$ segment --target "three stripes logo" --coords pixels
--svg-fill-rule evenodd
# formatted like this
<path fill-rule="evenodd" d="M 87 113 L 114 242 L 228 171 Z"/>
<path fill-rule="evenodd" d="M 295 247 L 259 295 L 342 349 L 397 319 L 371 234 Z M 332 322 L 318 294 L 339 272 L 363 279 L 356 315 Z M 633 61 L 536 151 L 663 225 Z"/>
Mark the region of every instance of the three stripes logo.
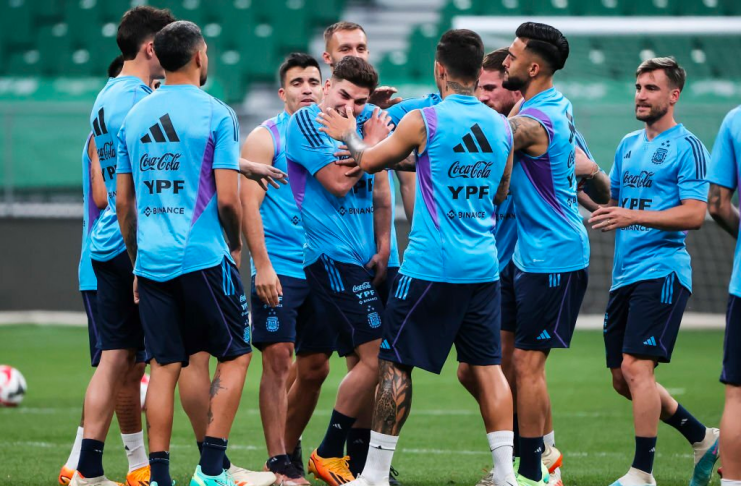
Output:
<path fill-rule="evenodd" d="M 538 340 L 547 340 L 551 339 L 551 337 L 547 330 L 543 330 L 540 335 L 535 339 Z"/>
<path fill-rule="evenodd" d="M 493 150 L 480 127 L 478 124 L 474 124 L 470 129 L 471 133 L 466 134 L 463 138 L 461 143 L 457 144 L 453 149 L 454 152 L 459 153 L 463 153 L 467 152 L 472 153 L 492 153 Z M 474 141 L 474 137 L 478 143 L 478 147 Z"/>
<path fill-rule="evenodd" d="M 655 347 L 657 344 L 654 336 L 651 336 L 650 338 L 645 341 L 644 342 L 643 344 L 647 346 L 650 346 Z"/>
<path fill-rule="evenodd" d="M 696 179 L 704 179 L 706 174 L 706 168 L 707 162 L 706 160 L 705 149 L 701 142 L 697 138 L 693 136 L 684 137 L 689 143 L 691 147 L 693 154 L 696 170 Z"/>
<path fill-rule="evenodd" d="M 673 291 L 675 279 L 675 274 L 673 273 L 664 278 L 664 282 L 662 287 L 661 300 L 660 300 L 662 304 L 671 304 L 673 300 Z"/>
<path fill-rule="evenodd" d="M 224 295 L 226 296 L 235 295 L 235 288 L 230 269 L 231 269 L 226 260 L 222 260 L 222 290 Z"/>
<path fill-rule="evenodd" d="M 559 287 L 561 282 L 561 274 L 549 274 L 549 288 Z"/>
<path fill-rule="evenodd" d="M 145 144 L 152 143 L 153 139 L 155 143 L 179 142 L 180 140 L 172 124 L 169 114 L 166 114 L 159 118 L 159 122 L 150 127 L 148 133 L 141 137 L 140 141 Z"/>
<path fill-rule="evenodd" d="M 401 276 L 395 292 L 394 297 L 401 300 L 405 300 L 407 297 L 409 292 L 409 288 L 412 281 L 412 278 L 408 276 Z"/>
<path fill-rule="evenodd" d="M 331 290 L 336 293 L 340 292 L 344 292 L 345 288 L 340 275 L 334 263 L 334 261 L 325 255 L 321 255 L 321 259 L 328 276 L 330 283 Z"/>
<path fill-rule="evenodd" d="M 104 119 L 104 110 L 105 109 L 101 108 L 98 113 L 97 117 L 93 122 L 93 129 L 96 136 L 100 136 L 108 133 L 107 127 L 106 127 Z"/>
<path fill-rule="evenodd" d="M 386 339 L 384 339 L 381 344 L 380 348 L 383 349 L 390 350 L 391 348 L 391 347 Z"/>

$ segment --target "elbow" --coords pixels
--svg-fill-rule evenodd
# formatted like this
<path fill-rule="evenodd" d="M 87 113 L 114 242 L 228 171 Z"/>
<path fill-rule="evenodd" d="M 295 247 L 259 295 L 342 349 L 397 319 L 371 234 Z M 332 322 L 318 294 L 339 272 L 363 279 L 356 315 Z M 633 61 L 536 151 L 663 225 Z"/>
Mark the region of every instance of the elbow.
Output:
<path fill-rule="evenodd" d="M 697 230 L 701 229 L 705 219 L 705 211 L 699 212 L 693 216 L 687 229 L 690 230 Z"/>
<path fill-rule="evenodd" d="M 340 198 L 344 198 L 350 191 L 353 188 L 354 184 L 347 182 L 337 182 L 326 189 L 330 192 L 330 193 L 336 197 Z"/>
<path fill-rule="evenodd" d="M 506 193 L 504 194 L 497 194 L 495 197 L 494 201 L 496 205 L 499 205 L 503 203 L 506 199 Z"/>
<path fill-rule="evenodd" d="M 708 205 L 708 211 L 711 217 L 716 220 L 723 215 L 727 211 L 726 207 L 718 202 L 710 202 Z"/>
<path fill-rule="evenodd" d="M 93 197 L 94 202 L 96 207 L 100 210 L 104 210 L 107 207 L 108 203 L 107 199 L 103 197 Z"/>
<path fill-rule="evenodd" d="M 239 214 L 241 209 L 241 202 L 237 199 L 230 198 L 228 199 L 218 199 L 218 211 L 222 214 L 226 213 L 233 214 Z"/>

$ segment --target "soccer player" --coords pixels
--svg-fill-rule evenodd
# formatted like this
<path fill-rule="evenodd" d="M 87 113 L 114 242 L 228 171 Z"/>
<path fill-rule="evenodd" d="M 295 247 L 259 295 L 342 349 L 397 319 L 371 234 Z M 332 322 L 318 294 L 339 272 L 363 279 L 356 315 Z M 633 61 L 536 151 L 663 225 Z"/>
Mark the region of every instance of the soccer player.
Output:
<path fill-rule="evenodd" d="M 102 353 L 97 367 L 88 387 L 84 407 L 84 432 L 77 471 L 70 483 L 74 486 L 92 484 L 113 484 L 105 477 L 102 462 L 104 444 L 114 409 L 125 405 L 131 408 L 130 421 L 119 422 L 119 426 L 129 439 L 126 448 L 138 451 L 135 483 L 149 475 L 144 455 L 140 405 L 140 381 L 144 371 L 144 363 L 137 363 L 137 353 L 144 350 L 144 337 L 139 317 L 139 311 L 131 297 L 133 279 L 131 263 L 125 253 L 125 247 L 116 218 L 116 153 L 118 144 L 117 133 L 128 111 L 151 92 L 150 85 L 154 79 L 162 76 L 162 69 L 153 50 L 153 37 L 160 29 L 175 20 L 168 11 L 142 6 L 130 10 L 124 15 L 118 28 L 117 40 L 124 62 L 120 75 L 109 80 L 96 99 L 90 119 L 102 175 L 108 194 L 108 204 L 90 234 L 90 254 L 97 282 L 98 329 Z M 128 390 L 126 400 L 118 394 L 121 389 Z"/>
<path fill-rule="evenodd" d="M 484 53 L 482 41 L 476 33 L 466 30 L 452 30 L 444 33 L 437 47 L 434 77 L 444 101 L 434 106 L 412 111 L 403 118 L 392 135 L 375 147 L 368 147 L 355 133 L 354 119 L 345 119 L 332 109 L 321 116 L 327 134 L 346 143 L 354 159 L 364 171 L 376 172 L 395 165 L 408 157 L 413 150 L 417 151 L 418 194 L 409 246 L 387 308 L 388 327 L 385 332 L 380 357 L 380 385 L 376 397 L 370 450 L 365 468 L 353 485 L 387 485 L 389 469 L 400 431 L 410 411 L 412 391 L 411 371 L 415 366 L 439 374 L 451 346 L 455 343 L 459 360 L 470 364 L 480 391 L 478 397 L 495 463 L 495 485 L 516 485 L 512 463 L 512 408 L 511 393 L 500 367 L 498 262 L 494 235 L 495 195 L 498 202 L 506 197 L 512 161 L 512 139 L 506 119 L 490 110 L 473 96 Z"/>
<path fill-rule="evenodd" d="M 652 474 L 659 419 L 677 429 L 693 447 L 695 463 L 691 486 L 707 485 L 718 457 L 718 429 L 708 429 L 679 404 L 655 379 L 655 366 L 670 361 L 684 311 L 692 289 L 690 256 L 685 247 L 685 237 L 688 230 L 699 229 L 704 221 L 709 184 L 705 181 L 707 150 L 695 136 L 674 119 L 674 109 L 685 83 L 686 73 L 673 58 L 654 58 L 643 62 L 636 71 L 635 117 L 644 123 L 644 129 L 627 134 L 618 146 L 611 174 L 611 199 L 608 205 L 595 211 L 589 221 L 596 230 L 616 231 L 612 285 L 605 315 L 604 335 L 607 366 L 611 369 L 614 390 L 632 401 L 636 448 L 632 466 L 626 475 L 614 482 L 612 486 L 640 486 L 657 484 Z"/>
<path fill-rule="evenodd" d="M 316 306 L 303 269 L 304 230 L 299 210 L 289 188 L 266 192 L 254 182 L 242 183 L 240 191 L 243 209 L 243 229 L 251 257 L 252 286 L 251 299 L 253 345 L 262 351 L 263 371 L 260 387 L 260 410 L 268 453 L 267 468 L 276 475 L 278 483 L 287 486 L 311 484 L 303 477 L 303 465 L 299 470 L 292 462 L 286 447 L 288 399 L 288 389 L 290 384 L 292 413 L 291 428 L 292 443 L 291 456 L 295 456 L 295 447 L 316 406 L 322 385 L 329 371 L 328 357 L 334 352 L 334 341 L 326 326 L 316 326 Z M 317 61 L 305 53 L 291 53 L 279 68 L 280 87 L 278 94 L 284 104 L 284 112 L 264 122 L 250 133 L 242 149 L 242 158 L 286 170 L 286 131 L 292 115 L 299 109 L 320 102 L 323 96 L 321 72 Z M 289 378 L 294 350 L 296 354 L 296 380 L 291 385 Z"/>
<path fill-rule="evenodd" d="M 503 63 L 505 69 L 503 87 L 521 92 L 523 99 L 519 113 L 510 119 L 516 152 L 512 178 L 512 192 L 516 215 L 518 238 L 512 258 L 515 266 L 513 279 L 516 308 L 516 325 L 513 358 L 517 395 L 517 410 L 520 436 L 519 443 L 520 460 L 518 480 L 522 485 L 543 485 L 541 462 L 544 446 L 544 433 L 550 404 L 545 377 L 545 362 L 552 348 L 569 348 L 579 309 L 587 287 L 589 256 L 589 242 L 577 205 L 575 163 L 575 130 L 570 102 L 553 87 L 553 75 L 564 66 L 569 53 L 568 42 L 558 30 L 548 25 L 528 22 L 517 27 L 516 36 Z"/>
<path fill-rule="evenodd" d="M 741 359 L 738 348 L 741 338 L 741 246 L 738 242 L 739 238 L 739 209 L 732 204 L 733 194 L 738 188 L 741 171 L 741 109 L 737 107 L 726 116 L 721 127 L 713 148 L 711 163 L 707 177 L 710 184 L 708 199 L 709 212 L 715 221 L 737 241 L 734 259 L 734 266 L 729 288 L 729 296 L 724 349 L 723 366 L 720 381 L 726 385 L 725 408 L 720 428 L 722 432 L 720 443 L 722 451 L 723 473 L 722 486 L 741 486 L 741 424 L 738 419 L 741 414 Z"/>
<path fill-rule="evenodd" d="M 319 132 L 320 125 L 315 120 L 321 109 L 350 109 L 356 117 L 361 114 L 369 96 L 377 84 L 377 74 L 370 64 L 356 56 L 348 56 L 336 63 L 331 79 L 325 85 L 324 100 L 320 103 L 298 110 L 290 120 L 287 131 L 286 154 L 292 189 L 305 229 L 304 269 L 309 287 L 317 300 L 318 308 L 316 326 L 329 326 L 331 335 L 336 336 L 336 349 L 341 356 L 353 355 L 355 361 L 339 388 L 336 402 L 325 437 L 309 461 L 309 470 L 317 477 L 334 486 L 353 479 L 344 456 L 344 447 L 349 432 L 364 405 L 370 401 L 377 382 L 378 364 L 377 358 L 382 328 L 383 303 L 377 294 L 373 284 L 384 277 L 389 251 L 390 216 L 388 176 L 375 177 L 358 170 L 350 177 L 347 168 L 334 163 L 340 145 Z M 376 111 L 358 126 L 367 142 L 372 145 L 384 138 L 390 129 Z"/>

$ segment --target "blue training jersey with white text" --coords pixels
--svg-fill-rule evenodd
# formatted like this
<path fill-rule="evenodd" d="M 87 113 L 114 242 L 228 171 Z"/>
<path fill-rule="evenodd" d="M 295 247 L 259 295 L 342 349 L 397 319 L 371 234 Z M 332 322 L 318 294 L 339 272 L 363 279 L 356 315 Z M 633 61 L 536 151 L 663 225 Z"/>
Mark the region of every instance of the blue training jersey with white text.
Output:
<path fill-rule="evenodd" d="M 499 267 L 495 236 L 496 216 L 494 200 L 512 145 L 512 138 L 507 119 L 481 103 L 474 97 L 454 94 L 447 97 L 439 104 L 420 110 L 428 133 L 425 149 L 417 155 L 417 185 L 415 209 L 409 243 L 400 272 L 404 275 L 428 281 L 455 283 L 477 283 L 499 280 Z"/>
<path fill-rule="evenodd" d="M 681 205 L 681 201 L 689 199 L 707 201 L 708 184 L 705 180 L 706 164 L 709 155 L 703 144 L 682 125 L 678 124 L 656 136 L 653 140 L 649 141 L 644 130 L 639 130 L 626 135 L 618 146 L 610 175 L 611 183 L 611 198 L 617 201 L 619 206 L 630 210 L 664 211 Z M 692 291 L 692 275 L 690 257 L 685 244 L 686 231 L 665 231 L 638 225 L 633 225 L 616 230 L 612 290 L 638 281 L 661 278 L 676 272 L 681 285 Z"/>
<path fill-rule="evenodd" d="M 90 122 L 94 136 L 102 173 L 108 196 L 108 206 L 103 210 L 91 236 L 91 258 L 100 261 L 108 261 L 126 250 L 116 215 L 116 175 L 117 153 L 119 142 L 117 136 L 124 119 L 133 106 L 153 92 L 136 76 L 122 76 L 110 79 L 97 97 L 90 118 Z"/>
<path fill-rule="evenodd" d="M 83 198 L 83 222 L 81 252 L 80 261 L 78 267 L 79 291 L 93 291 L 97 290 L 97 280 L 92 267 L 92 263 L 90 257 L 90 234 L 98 219 L 100 212 L 94 201 L 92 194 L 92 183 L 90 175 L 91 167 L 91 161 L 88 155 L 89 144 L 93 136 L 92 132 L 88 137 L 83 149 L 82 156 L 82 176 Z"/>
<path fill-rule="evenodd" d="M 707 181 L 736 191 L 741 185 L 741 106 L 729 111 L 723 122 L 713 147 L 711 164 L 708 170 Z M 733 270 L 729 286 L 729 293 L 741 298 L 741 231 L 738 236 L 735 249 Z"/>
<path fill-rule="evenodd" d="M 515 207 L 517 212 L 518 238 L 513 257 L 516 266 L 523 271 L 531 273 L 557 273 L 581 270 L 589 265 L 589 242 L 586 230 L 579 213 L 576 194 L 577 184 L 575 173 L 575 130 L 571 103 L 553 87 L 523 102 L 518 116 L 533 118 L 541 124 L 547 133 L 549 140 L 547 151 L 535 158 L 520 151 L 516 152 L 511 184 Z"/>
<path fill-rule="evenodd" d="M 184 274 L 219 265 L 226 258 L 231 258 L 219 218 L 214 170 L 220 169 L 239 171 L 239 127 L 236 115 L 227 105 L 193 85 L 164 85 L 140 103 L 129 113 L 119 134 L 118 173 L 132 173 L 136 195 L 138 253 L 134 273 L 156 281 L 167 281 Z"/>

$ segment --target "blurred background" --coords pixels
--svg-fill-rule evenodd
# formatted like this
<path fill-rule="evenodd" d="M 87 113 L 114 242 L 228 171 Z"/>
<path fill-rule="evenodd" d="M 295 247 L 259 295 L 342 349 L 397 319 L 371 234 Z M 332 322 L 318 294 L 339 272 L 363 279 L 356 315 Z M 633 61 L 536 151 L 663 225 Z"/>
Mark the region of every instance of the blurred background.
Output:
<path fill-rule="evenodd" d="M 676 117 L 711 149 L 722 118 L 741 101 L 741 1 L 731 0 L 134 0 L 0 0 L 0 311 L 82 311 L 76 280 L 81 230 L 81 150 L 89 129 L 88 117 L 95 96 L 105 83 L 106 66 L 119 53 L 115 41 L 118 19 L 131 5 L 148 4 L 171 9 L 177 18 L 190 20 L 201 26 L 209 46 L 210 70 L 207 91 L 229 103 L 240 117 L 242 137 L 263 120 L 283 109 L 277 95 L 277 69 L 286 53 L 305 50 L 319 58 L 324 49 L 322 30 L 339 19 L 360 23 L 367 32 L 372 63 L 378 68 L 382 84 L 395 86 L 403 98 L 433 92 L 432 71 L 435 47 L 440 34 L 451 27 L 466 27 L 480 32 L 489 50 L 509 45 L 520 22 L 537 19 L 560 28 L 568 37 L 572 51 L 565 68 L 555 76 L 556 85 L 573 103 L 577 127 L 584 135 L 599 165 L 609 172 L 615 148 L 625 133 L 641 128 L 633 113 L 634 72 L 641 60 L 657 56 L 674 56 L 689 74 Z M 690 317 L 701 324 L 722 326 L 734 243 L 708 218 L 703 229 L 688 236 L 695 277 L 695 293 L 689 304 Z M 589 230 L 592 246 L 591 285 L 582 311 L 593 325 L 600 325 L 611 277 L 613 237 Z M 400 247 L 404 249 L 408 228 L 402 211 L 397 211 Z"/>

